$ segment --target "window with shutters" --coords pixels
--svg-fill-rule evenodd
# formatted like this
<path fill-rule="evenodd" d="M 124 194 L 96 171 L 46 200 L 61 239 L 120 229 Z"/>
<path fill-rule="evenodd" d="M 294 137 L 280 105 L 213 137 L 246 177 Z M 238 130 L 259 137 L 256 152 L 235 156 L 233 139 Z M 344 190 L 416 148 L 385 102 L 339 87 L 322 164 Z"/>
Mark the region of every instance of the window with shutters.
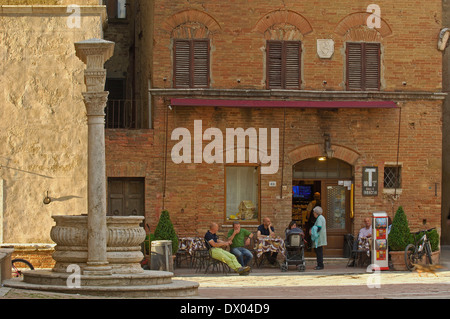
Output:
<path fill-rule="evenodd" d="M 174 88 L 208 88 L 210 80 L 210 72 L 209 39 L 176 39 L 174 42 Z"/>
<path fill-rule="evenodd" d="M 347 90 L 352 91 L 376 91 L 380 90 L 380 61 L 381 51 L 379 43 L 354 43 L 348 42 L 346 45 L 347 70 L 346 83 Z"/>
<path fill-rule="evenodd" d="M 267 89 L 300 89 L 301 85 L 301 41 L 279 41 L 271 40 L 267 42 L 267 54 L 266 58 L 267 64 Z"/>

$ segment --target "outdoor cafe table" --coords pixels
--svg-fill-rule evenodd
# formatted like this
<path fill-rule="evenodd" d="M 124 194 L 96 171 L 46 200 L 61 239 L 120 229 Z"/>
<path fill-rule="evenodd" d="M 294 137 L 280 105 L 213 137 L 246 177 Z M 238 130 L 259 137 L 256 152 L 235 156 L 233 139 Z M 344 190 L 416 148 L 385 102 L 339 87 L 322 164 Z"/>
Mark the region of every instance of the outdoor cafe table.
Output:
<path fill-rule="evenodd" d="M 256 248 L 257 253 L 257 257 L 260 258 L 261 257 L 263 253 L 270 252 L 274 253 L 275 252 L 281 253 L 284 257 L 286 251 L 285 244 L 284 240 L 278 237 L 274 238 L 266 237 L 262 237 L 264 238 L 259 238 L 258 241 Z"/>
<path fill-rule="evenodd" d="M 187 253 L 184 260 L 189 260 L 190 267 L 200 268 L 204 266 L 205 260 L 206 255 L 207 256 L 208 252 L 203 238 L 197 237 L 185 237 L 179 239 L 179 249 Z"/>

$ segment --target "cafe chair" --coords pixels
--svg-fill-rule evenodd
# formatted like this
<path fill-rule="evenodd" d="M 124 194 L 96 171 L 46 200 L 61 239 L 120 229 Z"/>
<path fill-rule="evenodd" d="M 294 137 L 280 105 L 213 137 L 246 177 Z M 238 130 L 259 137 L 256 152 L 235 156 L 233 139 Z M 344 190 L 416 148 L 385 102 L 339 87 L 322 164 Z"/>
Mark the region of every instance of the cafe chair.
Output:
<path fill-rule="evenodd" d="M 357 238 L 353 240 L 351 253 L 347 263 L 347 267 L 363 267 L 370 264 L 370 257 L 367 256 L 367 250 L 363 248 L 359 248 L 359 237 L 357 237 Z"/>
<path fill-rule="evenodd" d="M 195 272 L 198 273 L 202 271 L 207 268 L 208 262 L 209 257 L 210 259 L 209 251 L 206 249 L 196 249 L 198 250 L 194 250 L 193 254 L 192 263 L 192 267 L 195 268 Z"/>
<path fill-rule="evenodd" d="M 179 248 L 177 252 L 176 253 L 176 260 L 175 258 L 176 263 L 175 264 L 177 268 L 180 268 L 184 261 L 187 265 L 192 266 L 192 258 L 188 251 L 186 249 L 182 248 L 181 247 L 181 240 L 179 240 Z"/>
<path fill-rule="evenodd" d="M 232 271 L 231 270 L 227 264 L 219 260 L 215 259 L 211 256 L 211 248 L 212 248 L 209 243 L 205 241 L 205 244 L 207 248 L 207 253 L 204 257 L 203 261 L 203 265 L 205 268 L 205 272 L 203 273 L 207 274 L 210 269 L 212 273 L 217 272 L 221 272 L 226 275 L 227 274 Z"/>

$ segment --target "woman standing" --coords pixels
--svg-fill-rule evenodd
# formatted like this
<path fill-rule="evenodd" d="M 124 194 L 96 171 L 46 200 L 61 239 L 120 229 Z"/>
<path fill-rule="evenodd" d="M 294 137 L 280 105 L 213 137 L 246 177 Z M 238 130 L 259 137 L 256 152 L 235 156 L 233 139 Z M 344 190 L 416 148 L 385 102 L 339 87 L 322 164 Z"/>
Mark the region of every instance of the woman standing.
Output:
<path fill-rule="evenodd" d="M 316 254 L 317 260 L 317 265 L 314 270 L 320 270 L 324 269 L 323 258 L 323 246 L 327 246 L 326 223 L 326 219 L 322 216 L 323 212 L 322 208 L 317 206 L 313 210 L 314 217 L 317 219 L 314 225 L 311 230 L 311 237 Z"/>

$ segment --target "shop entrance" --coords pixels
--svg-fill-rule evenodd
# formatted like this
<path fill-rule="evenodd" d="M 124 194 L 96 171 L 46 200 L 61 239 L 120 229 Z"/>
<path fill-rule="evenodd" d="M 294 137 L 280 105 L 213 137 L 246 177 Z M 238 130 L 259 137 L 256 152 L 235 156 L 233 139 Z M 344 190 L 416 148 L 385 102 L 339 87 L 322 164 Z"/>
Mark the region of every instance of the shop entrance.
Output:
<path fill-rule="evenodd" d="M 312 158 L 296 164 L 293 168 L 293 186 L 292 219 L 296 221 L 298 225 L 302 225 L 303 229 L 307 235 L 307 239 L 310 243 L 309 229 L 314 225 L 314 218 L 311 210 L 316 206 L 321 206 L 323 209 L 323 215 L 326 219 L 327 225 L 327 240 L 328 244 L 324 250 L 324 255 L 328 257 L 343 257 L 344 247 L 344 235 L 350 233 L 352 225 L 350 213 L 351 185 L 353 181 L 353 167 L 347 163 L 337 159 L 316 158 Z M 306 255 L 314 256 L 314 250 L 307 250 Z"/>

